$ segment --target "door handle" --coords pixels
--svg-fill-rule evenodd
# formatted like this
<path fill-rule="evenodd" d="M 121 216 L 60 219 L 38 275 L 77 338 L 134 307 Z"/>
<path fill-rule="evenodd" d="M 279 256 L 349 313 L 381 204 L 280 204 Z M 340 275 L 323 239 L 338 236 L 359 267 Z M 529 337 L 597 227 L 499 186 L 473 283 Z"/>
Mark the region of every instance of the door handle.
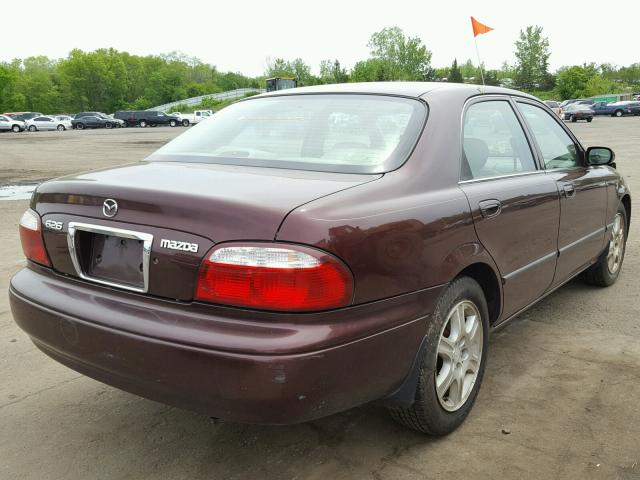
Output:
<path fill-rule="evenodd" d="M 501 213 L 502 205 L 500 201 L 495 199 L 490 199 L 488 200 L 484 200 L 479 202 L 479 207 L 484 218 L 491 218 L 496 216 Z"/>
<path fill-rule="evenodd" d="M 566 198 L 574 198 L 576 193 L 574 185 L 571 183 L 564 183 L 563 186 L 563 190 Z"/>

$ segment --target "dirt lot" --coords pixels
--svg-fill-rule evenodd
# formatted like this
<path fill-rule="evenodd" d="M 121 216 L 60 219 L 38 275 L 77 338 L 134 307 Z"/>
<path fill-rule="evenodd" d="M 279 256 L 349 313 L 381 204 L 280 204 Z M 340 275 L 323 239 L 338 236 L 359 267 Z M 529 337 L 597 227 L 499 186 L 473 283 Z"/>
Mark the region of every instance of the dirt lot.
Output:
<path fill-rule="evenodd" d="M 214 422 L 208 418 L 145 400 L 87 379 L 43 356 L 13 323 L 5 293 L 0 302 L 0 479 L 251 479 L 433 479 L 437 478 L 640 479 L 640 283 L 634 274 L 640 269 L 639 238 L 635 233 L 640 218 L 635 207 L 625 264 L 619 282 L 608 290 L 589 287 L 575 281 L 559 290 L 491 338 L 488 369 L 476 406 L 464 426 L 447 438 L 434 440 L 406 430 L 393 423 L 382 409 L 366 406 L 316 422 L 290 427 L 258 427 Z M 0 183 L 38 179 L 140 159 L 184 129 L 157 128 L 112 131 L 8 134 L 0 135 Z M 617 153 L 619 170 L 628 178 L 632 190 L 640 193 L 640 118 L 597 118 L 593 123 L 570 125 L 586 145 L 609 144 Z M 6 292 L 10 276 L 23 265 L 16 225 L 28 201 L 0 201 L 0 242 L 0 290 Z"/>

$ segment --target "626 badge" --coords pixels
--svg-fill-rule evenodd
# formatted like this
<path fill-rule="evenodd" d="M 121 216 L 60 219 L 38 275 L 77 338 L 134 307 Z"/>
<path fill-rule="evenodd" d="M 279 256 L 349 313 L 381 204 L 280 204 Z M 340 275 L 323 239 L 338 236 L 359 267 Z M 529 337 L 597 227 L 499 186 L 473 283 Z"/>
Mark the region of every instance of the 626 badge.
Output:
<path fill-rule="evenodd" d="M 63 222 L 51 220 L 46 220 L 44 223 L 45 227 L 49 229 L 57 231 L 61 231 L 63 227 Z"/>

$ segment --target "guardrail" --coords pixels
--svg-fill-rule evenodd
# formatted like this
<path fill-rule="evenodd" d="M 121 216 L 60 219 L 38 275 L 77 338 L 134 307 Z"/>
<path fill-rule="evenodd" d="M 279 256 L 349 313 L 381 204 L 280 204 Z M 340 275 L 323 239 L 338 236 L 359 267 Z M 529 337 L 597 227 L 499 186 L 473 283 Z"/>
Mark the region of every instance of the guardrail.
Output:
<path fill-rule="evenodd" d="M 192 106 L 197 105 L 206 99 L 224 100 L 244 97 L 248 93 L 264 93 L 266 89 L 252 88 L 244 88 L 223 92 L 203 95 L 169 103 L 146 109 L 149 110 L 165 111 L 176 106 L 181 105 Z"/>

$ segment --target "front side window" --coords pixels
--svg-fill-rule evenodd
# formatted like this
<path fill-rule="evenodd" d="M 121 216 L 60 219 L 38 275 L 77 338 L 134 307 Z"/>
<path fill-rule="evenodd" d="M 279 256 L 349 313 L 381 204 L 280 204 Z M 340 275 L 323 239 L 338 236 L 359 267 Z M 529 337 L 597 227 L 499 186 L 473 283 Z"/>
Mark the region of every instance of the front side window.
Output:
<path fill-rule="evenodd" d="M 379 95 L 325 94 L 311 94 L 256 98 L 231 105 L 172 141 L 148 158 L 153 161 L 178 161 L 258 166 L 349 173 L 382 173 L 399 167 L 408 157 L 420 134 L 426 115 L 426 106 L 417 100 Z"/>
<path fill-rule="evenodd" d="M 522 113 L 534 136 L 542 153 L 546 169 L 550 169 L 575 167 L 578 163 L 578 158 L 576 145 L 572 139 L 556 121 L 543 109 L 527 103 L 518 102 L 518 107 Z"/>
<path fill-rule="evenodd" d="M 535 171 L 536 167 L 533 155 L 523 130 L 509 102 L 505 100 L 496 100 L 477 103 L 470 106 L 465 113 L 464 122 L 463 151 L 463 159 L 461 167 L 461 180 L 467 180 L 478 179 L 503 176 Z"/>

